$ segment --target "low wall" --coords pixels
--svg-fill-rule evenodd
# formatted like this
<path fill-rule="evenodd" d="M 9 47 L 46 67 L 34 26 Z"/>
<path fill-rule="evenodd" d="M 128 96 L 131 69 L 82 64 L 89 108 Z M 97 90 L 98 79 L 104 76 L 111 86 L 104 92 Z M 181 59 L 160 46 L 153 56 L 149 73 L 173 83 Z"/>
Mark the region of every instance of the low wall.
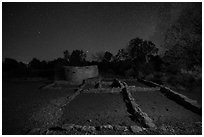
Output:
<path fill-rule="evenodd" d="M 140 124 L 146 128 L 156 128 L 156 125 L 154 124 L 152 119 L 144 112 L 143 112 L 139 106 L 135 101 L 130 91 L 129 90 L 128 86 L 125 82 L 122 84 L 126 86 L 122 89 L 122 92 L 123 96 L 126 101 L 126 104 L 130 112 L 134 117 L 136 119 L 140 122 Z"/>
<path fill-rule="evenodd" d="M 83 80 L 90 78 L 98 77 L 99 73 L 98 71 L 98 67 L 95 65 L 93 66 L 84 66 L 80 67 L 72 66 L 64 66 L 65 72 L 65 80 L 69 81 L 71 84 L 75 84 L 78 85 L 83 83 Z"/>
<path fill-rule="evenodd" d="M 200 115 L 202 115 L 202 107 L 198 104 L 196 100 L 193 100 L 187 97 L 186 96 L 176 92 L 177 91 L 174 91 L 169 88 L 164 86 L 165 85 L 160 85 L 151 81 L 140 79 L 138 79 L 138 81 L 143 83 L 149 86 L 154 87 L 160 87 L 160 89 L 161 93 L 162 93 L 170 99 L 173 100 L 179 104 L 192 111 Z"/>

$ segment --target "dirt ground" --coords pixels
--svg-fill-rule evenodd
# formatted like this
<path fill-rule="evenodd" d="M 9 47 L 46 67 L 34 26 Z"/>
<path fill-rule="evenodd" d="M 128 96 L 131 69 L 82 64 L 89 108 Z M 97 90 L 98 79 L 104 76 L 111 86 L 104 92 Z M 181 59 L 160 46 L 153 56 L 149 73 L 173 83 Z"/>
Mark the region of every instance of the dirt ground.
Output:
<path fill-rule="evenodd" d="M 153 120 L 155 124 L 159 127 L 163 126 L 164 124 L 167 125 L 173 126 L 175 128 L 181 128 L 184 132 L 182 132 L 183 134 L 189 127 L 191 130 L 198 129 L 196 126 L 196 124 L 194 123 L 201 122 L 202 122 L 202 116 L 199 115 L 187 109 L 171 100 L 164 96 L 160 91 L 144 92 L 138 92 L 132 91 L 132 94 L 135 99 L 135 101 L 143 111 L 147 113 L 149 117 Z M 196 132 L 198 132 L 199 135 L 201 131 L 196 131 L 195 131 Z M 186 127 L 187 125 L 188 127 L 188 128 Z M 193 131 L 191 132 L 193 133 L 194 131 Z M 199 129 L 200 130 L 201 130 L 201 128 Z"/>
<path fill-rule="evenodd" d="M 133 91 L 132 94 L 135 99 L 135 102 L 139 105 L 141 109 L 145 112 L 153 119 L 155 123 L 160 124 L 166 121 L 173 121 L 171 120 L 177 121 L 181 121 L 196 122 L 201 121 L 201 116 L 197 115 L 199 114 L 194 113 L 191 111 L 186 109 L 180 105 L 169 99 L 163 95 L 160 91 L 144 92 L 139 92 Z"/>
<path fill-rule="evenodd" d="M 30 118 L 31 117 L 33 113 L 39 110 L 43 106 L 50 103 L 51 100 L 61 97 L 73 94 L 74 90 L 74 86 L 73 89 L 54 90 L 48 89 L 41 89 L 41 88 L 49 83 L 49 81 L 42 81 L 38 82 L 28 81 L 3 81 L 2 88 L 3 93 L 2 94 L 2 134 L 24 134 L 28 129 L 30 125 L 27 125 L 29 117 Z"/>
<path fill-rule="evenodd" d="M 122 95 L 118 93 L 119 94 L 101 93 L 97 94 L 93 93 L 83 93 L 78 96 L 65 108 L 64 113 L 62 117 L 64 125 L 66 123 L 71 124 L 90 125 L 97 126 L 110 124 L 115 125 L 124 125 L 122 126 L 129 125 L 135 125 L 135 121 L 134 123 L 129 116 L 130 116 L 127 111 L 127 109 L 124 102 L 123 101 Z"/>
<path fill-rule="evenodd" d="M 177 87 L 174 87 L 167 84 L 167 87 L 171 88 L 173 90 L 186 96 L 189 98 L 194 99 L 192 100 L 197 100 L 197 102 L 200 103 L 198 104 L 202 106 L 202 86 L 192 87 L 192 89 L 185 89 Z M 129 79 L 131 80 L 126 80 L 126 79 L 122 81 L 126 82 L 129 86 L 144 87 L 148 87 L 148 86 L 142 83 L 137 81 L 136 79 L 133 80 Z"/>
<path fill-rule="evenodd" d="M 37 128 L 45 125 L 50 122 L 55 122 L 58 124 L 68 124 L 91 125 L 95 126 L 108 124 L 115 125 L 129 126 L 132 125 L 140 125 L 137 123 L 131 119 L 131 114 L 129 114 L 121 93 L 81 93 L 62 109 L 55 105 L 63 103 L 63 100 L 74 94 L 76 92 L 77 86 L 63 86 L 63 88 L 51 88 L 43 89 L 42 87 L 52 82 L 48 81 L 17 81 L 3 81 L 2 86 L 3 86 L 2 93 L 2 134 L 25 134 L 33 128 Z M 196 114 L 189 110 L 185 109 L 185 108 L 164 96 L 160 91 L 141 92 L 134 92 L 133 90 L 132 94 L 140 108 L 150 116 L 159 128 L 160 129 L 140 132 L 139 134 L 202 134 L 200 123 L 202 124 L 202 116 Z M 131 132 L 101 131 L 96 134 L 134 134 Z M 127 84 L 142 87 L 147 87 L 147 86 L 136 81 L 126 80 Z M 66 134 L 85 134 L 75 130 L 73 133 L 70 132 Z M 86 86 L 85 89 L 94 88 L 94 84 Z"/>
<path fill-rule="evenodd" d="M 160 91 L 142 92 L 138 92 L 132 91 L 132 94 L 135 99 L 136 103 L 140 106 L 140 108 L 150 116 L 158 127 L 166 127 L 163 125 L 165 125 L 174 132 L 169 132 L 159 131 L 159 130 L 151 132 L 145 133 L 146 134 L 197 134 L 201 134 L 202 132 L 202 128 L 196 123 L 202 123 L 202 116 L 199 115 L 187 109 L 173 101 L 164 96 Z M 198 101 L 198 103 L 202 105 L 202 87 L 197 87 L 196 89 L 192 89 L 192 91 L 185 91 L 178 89 L 170 87 L 171 88 L 179 93 L 183 94 L 192 99 L 194 99 Z M 130 80 L 125 80 L 125 81 L 129 86 L 144 87 L 149 87 L 135 80 L 134 81 Z"/>

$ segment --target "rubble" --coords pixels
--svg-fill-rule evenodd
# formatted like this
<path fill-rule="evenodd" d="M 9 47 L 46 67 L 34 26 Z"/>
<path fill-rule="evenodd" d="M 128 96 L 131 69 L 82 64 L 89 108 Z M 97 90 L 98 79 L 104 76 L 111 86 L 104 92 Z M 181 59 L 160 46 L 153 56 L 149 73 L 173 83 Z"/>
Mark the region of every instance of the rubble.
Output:
<path fill-rule="evenodd" d="M 137 133 L 143 131 L 143 130 L 140 126 L 134 125 L 135 126 L 130 126 L 130 128 L 133 133 Z"/>

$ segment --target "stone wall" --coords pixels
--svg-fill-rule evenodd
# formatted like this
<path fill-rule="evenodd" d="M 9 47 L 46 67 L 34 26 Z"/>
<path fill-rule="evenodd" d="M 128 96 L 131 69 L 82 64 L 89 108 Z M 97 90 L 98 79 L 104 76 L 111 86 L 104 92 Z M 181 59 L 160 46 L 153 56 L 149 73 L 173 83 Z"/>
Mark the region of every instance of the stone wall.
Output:
<path fill-rule="evenodd" d="M 93 66 L 84 66 L 80 67 L 72 66 L 64 66 L 65 72 L 65 80 L 69 81 L 72 84 L 77 84 L 75 85 L 82 84 L 83 80 L 90 78 L 98 77 L 99 73 L 98 71 L 98 67 L 95 65 Z"/>
<path fill-rule="evenodd" d="M 142 79 L 138 79 L 138 81 L 143 83 L 149 86 L 154 87 L 160 87 L 160 89 L 161 93 L 162 93 L 170 99 L 174 101 L 188 109 L 200 115 L 202 115 L 202 106 L 199 105 L 196 100 L 191 99 L 187 97 L 186 96 L 176 92 L 177 91 L 174 91 L 169 88 L 164 86 L 165 85 L 160 85 L 151 81 L 146 80 Z"/>

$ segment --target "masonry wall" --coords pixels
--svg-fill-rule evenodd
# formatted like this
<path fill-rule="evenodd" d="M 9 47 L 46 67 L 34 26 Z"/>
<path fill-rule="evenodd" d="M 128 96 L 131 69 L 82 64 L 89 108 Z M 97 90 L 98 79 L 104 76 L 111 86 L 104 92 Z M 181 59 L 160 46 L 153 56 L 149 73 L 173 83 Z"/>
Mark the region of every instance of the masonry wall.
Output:
<path fill-rule="evenodd" d="M 83 80 L 90 78 L 93 78 L 98 76 L 99 75 L 98 68 L 95 64 L 94 66 L 84 66 L 80 67 L 70 66 L 66 66 L 64 67 L 65 71 L 65 80 L 69 81 L 72 84 L 82 84 Z"/>

